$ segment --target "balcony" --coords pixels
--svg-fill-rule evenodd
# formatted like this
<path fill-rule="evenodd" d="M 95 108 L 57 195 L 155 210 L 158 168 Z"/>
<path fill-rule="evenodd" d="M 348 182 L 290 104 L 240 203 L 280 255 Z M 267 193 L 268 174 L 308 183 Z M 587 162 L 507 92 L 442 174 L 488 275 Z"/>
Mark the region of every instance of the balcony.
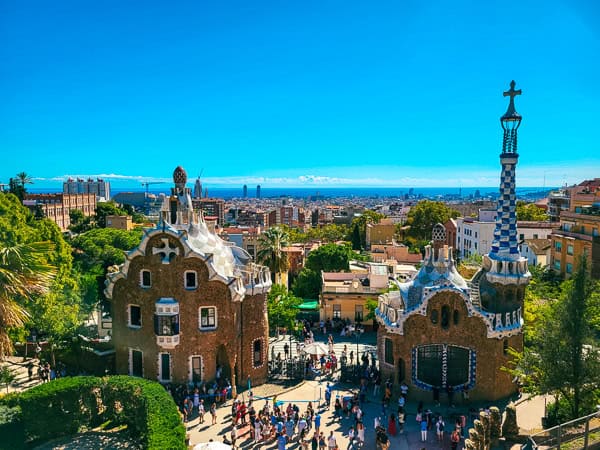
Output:
<path fill-rule="evenodd" d="M 156 336 L 157 344 L 162 347 L 165 348 L 175 348 L 180 342 L 180 337 L 177 333 L 177 335 L 169 336 Z"/>

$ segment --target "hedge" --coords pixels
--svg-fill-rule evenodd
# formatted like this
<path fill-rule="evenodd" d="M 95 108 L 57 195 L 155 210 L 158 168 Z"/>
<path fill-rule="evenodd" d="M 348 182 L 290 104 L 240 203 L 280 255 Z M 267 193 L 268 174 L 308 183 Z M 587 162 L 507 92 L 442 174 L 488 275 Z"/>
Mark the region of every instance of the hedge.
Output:
<path fill-rule="evenodd" d="M 129 433 L 147 449 L 185 449 L 185 429 L 181 421 L 178 410 L 172 398 L 161 385 L 155 382 L 127 376 L 99 377 L 67 377 L 37 386 L 27 391 L 0 399 L 0 403 L 10 408 L 20 407 L 20 413 L 13 417 L 12 422 L 18 431 L 18 423 L 22 423 L 20 439 L 25 442 L 41 442 L 64 435 L 69 435 L 96 427 L 109 420 L 112 426 L 127 425 Z M 0 448 L 16 448 L 13 446 L 5 447 L 1 439 Z"/>

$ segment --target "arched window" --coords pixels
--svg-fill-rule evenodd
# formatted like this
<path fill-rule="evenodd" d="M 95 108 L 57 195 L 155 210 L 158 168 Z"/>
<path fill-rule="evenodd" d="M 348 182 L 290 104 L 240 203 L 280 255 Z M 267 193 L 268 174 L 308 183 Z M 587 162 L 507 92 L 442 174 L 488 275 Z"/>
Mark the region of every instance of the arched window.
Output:
<path fill-rule="evenodd" d="M 442 328 L 446 329 L 449 327 L 450 317 L 450 310 L 448 305 L 443 305 L 441 309 L 441 324 Z"/>
<path fill-rule="evenodd" d="M 453 312 L 453 319 L 454 325 L 458 325 L 459 323 L 459 311 L 455 309 Z"/>
<path fill-rule="evenodd" d="M 438 313 L 437 309 L 435 309 L 431 311 L 431 315 L 430 317 L 431 321 L 433 324 L 437 324 L 438 322 Z"/>

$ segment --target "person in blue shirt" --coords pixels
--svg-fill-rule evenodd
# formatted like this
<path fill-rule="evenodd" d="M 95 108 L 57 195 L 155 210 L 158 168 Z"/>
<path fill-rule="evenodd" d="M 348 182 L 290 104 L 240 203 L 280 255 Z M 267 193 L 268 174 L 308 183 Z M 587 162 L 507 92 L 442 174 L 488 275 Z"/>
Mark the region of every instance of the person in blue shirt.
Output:
<path fill-rule="evenodd" d="M 327 383 L 326 389 L 325 392 L 325 399 L 327 407 L 327 409 L 329 409 L 332 395 L 330 383 Z"/>
<path fill-rule="evenodd" d="M 318 412 L 315 416 L 314 420 L 315 428 L 316 433 L 319 434 L 320 430 L 321 421 L 321 417 L 319 413 Z"/>
<path fill-rule="evenodd" d="M 279 434 L 277 440 L 277 446 L 278 450 L 286 450 L 287 439 L 285 435 L 283 434 Z"/>

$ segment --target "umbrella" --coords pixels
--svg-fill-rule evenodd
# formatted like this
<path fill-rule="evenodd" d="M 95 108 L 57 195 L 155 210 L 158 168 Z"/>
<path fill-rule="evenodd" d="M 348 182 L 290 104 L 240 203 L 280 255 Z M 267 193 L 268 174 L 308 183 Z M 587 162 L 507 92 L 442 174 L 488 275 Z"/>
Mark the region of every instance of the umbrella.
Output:
<path fill-rule="evenodd" d="M 231 450 L 232 448 L 231 446 L 222 442 L 214 441 L 212 442 L 200 443 L 194 446 L 192 450 Z"/>
<path fill-rule="evenodd" d="M 313 343 L 306 344 L 303 349 L 304 352 L 311 355 L 325 355 L 329 353 L 328 345 L 327 347 L 324 343 L 316 342 L 311 342 Z"/>

